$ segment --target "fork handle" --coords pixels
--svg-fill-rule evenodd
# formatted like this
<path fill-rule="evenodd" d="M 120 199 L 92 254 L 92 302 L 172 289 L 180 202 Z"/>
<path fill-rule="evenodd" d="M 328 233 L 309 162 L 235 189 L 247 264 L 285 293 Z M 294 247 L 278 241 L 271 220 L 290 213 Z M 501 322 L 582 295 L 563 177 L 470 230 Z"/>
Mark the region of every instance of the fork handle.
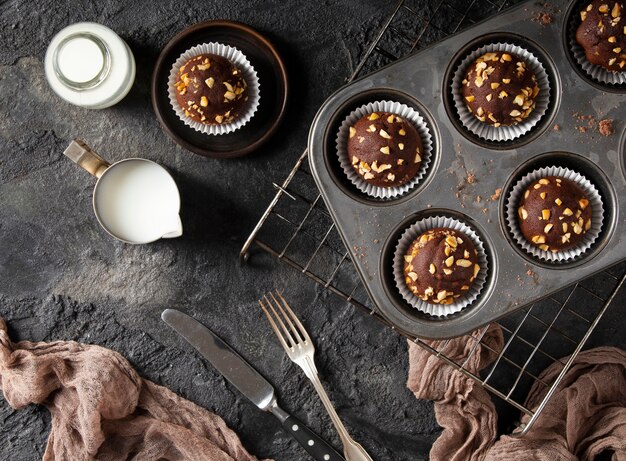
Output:
<path fill-rule="evenodd" d="M 291 415 L 276 405 L 270 411 L 281 421 L 283 429 L 293 437 L 307 452 L 315 461 L 345 461 L 345 459 L 340 455 L 326 442 L 295 417 Z"/>
<path fill-rule="evenodd" d="M 318 375 L 315 363 L 312 357 L 306 357 L 302 360 L 296 362 L 302 369 L 307 377 L 312 383 L 327 411 L 339 435 L 343 445 L 344 451 L 344 455 L 347 461 L 372 461 L 372 458 L 360 444 L 351 438 L 340 419 L 334 407 L 322 385 Z"/>

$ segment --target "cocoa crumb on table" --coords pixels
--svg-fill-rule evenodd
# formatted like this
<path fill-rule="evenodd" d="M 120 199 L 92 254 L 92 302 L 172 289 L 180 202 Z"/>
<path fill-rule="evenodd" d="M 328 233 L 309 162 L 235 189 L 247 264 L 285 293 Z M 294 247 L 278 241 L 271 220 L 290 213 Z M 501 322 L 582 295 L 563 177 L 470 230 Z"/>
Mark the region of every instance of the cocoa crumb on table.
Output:
<path fill-rule="evenodd" d="M 553 127 L 553 131 L 560 131 L 561 129 L 560 125 L 556 124 Z"/>
<path fill-rule="evenodd" d="M 554 22 L 554 19 L 551 13 L 545 12 L 538 12 L 533 16 L 533 21 L 537 22 L 543 25 L 548 25 Z"/>
<path fill-rule="evenodd" d="M 602 119 L 598 124 L 598 130 L 602 136 L 609 136 L 613 134 L 614 132 L 613 124 L 613 120 L 611 119 Z"/>
<path fill-rule="evenodd" d="M 578 120 L 583 121 L 588 120 L 586 121 L 591 121 L 595 119 L 593 115 L 589 115 L 581 114 L 578 112 L 577 112 L 573 114 Z"/>
<path fill-rule="evenodd" d="M 582 123 L 582 124 L 575 127 L 578 131 L 582 133 L 586 133 L 590 130 L 596 129 L 598 125 L 597 120 L 593 115 L 585 115 L 578 112 L 574 112 L 573 116 L 576 120 Z"/>
<path fill-rule="evenodd" d="M 468 172 L 466 179 L 466 182 L 469 184 L 474 184 L 476 181 L 476 177 L 474 173 L 472 172 Z"/>
<path fill-rule="evenodd" d="M 532 17 L 532 21 L 536 22 L 544 26 L 546 26 L 555 22 L 555 16 L 560 14 L 561 10 L 550 2 L 546 0 L 546 2 L 539 3 L 536 5 L 542 9 L 535 12 Z"/>
<path fill-rule="evenodd" d="M 492 202 L 493 201 L 497 201 L 500 197 L 502 190 L 502 188 L 497 188 L 494 193 L 491 197 Z"/>
<path fill-rule="evenodd" d="M 584 123 L 576 126 L 577 130 L 582 133 L 586 133 L 591 130 L 596 130 L 603 136 L 609 136 L 614 133 L 613 120 L 611 119 L 603 119 L 599 121 L 592 115 L 586 115 L 575 112 L 573 115 L 576 120 Z"/>

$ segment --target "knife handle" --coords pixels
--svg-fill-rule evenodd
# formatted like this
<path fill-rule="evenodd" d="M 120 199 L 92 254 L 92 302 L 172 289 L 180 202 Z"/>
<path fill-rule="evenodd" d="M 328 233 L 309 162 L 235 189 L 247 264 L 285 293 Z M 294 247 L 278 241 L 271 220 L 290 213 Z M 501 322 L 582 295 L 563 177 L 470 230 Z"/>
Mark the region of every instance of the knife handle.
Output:
<path fill-rule="evenodd" d="M 271 411 L 281 422 L 284 430 L 292 436 L 308 453 L 315 461 L 345 461 L 345 459 L 340 455 L 326 442 L 312 431 L 299 420 L 285 411 L 277 405 L 274 405 Z"/>

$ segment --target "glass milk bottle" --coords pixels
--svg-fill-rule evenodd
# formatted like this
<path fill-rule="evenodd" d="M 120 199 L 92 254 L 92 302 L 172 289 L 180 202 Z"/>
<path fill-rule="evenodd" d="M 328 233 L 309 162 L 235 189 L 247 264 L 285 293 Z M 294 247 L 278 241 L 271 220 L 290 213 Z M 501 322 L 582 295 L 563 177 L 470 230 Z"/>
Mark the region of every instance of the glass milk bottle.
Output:
<path fill-rule="evenodd" d="M 105 26 L 90 22 L 82 22 L 68 26 L 55 35 L 47 50 L 45 58 L 45 71 L 48 82 L 57 95 L 68 102 L 85 108 L 100 109 L 112 106 L 124 98 L 132 86 L 135 76 L 135 63 L 133 55 L 127 44 L 113 31 Z"/>

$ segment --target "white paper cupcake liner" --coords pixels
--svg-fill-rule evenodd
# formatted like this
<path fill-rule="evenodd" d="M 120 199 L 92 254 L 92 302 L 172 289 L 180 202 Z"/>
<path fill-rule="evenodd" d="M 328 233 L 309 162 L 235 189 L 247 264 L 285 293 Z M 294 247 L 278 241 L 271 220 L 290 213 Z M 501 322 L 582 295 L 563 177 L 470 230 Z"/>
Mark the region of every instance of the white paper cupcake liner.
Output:
<path fill-rule="evenodd" d="M 470 132 L 483 139 L 490 141 L 509 141 L 520 137 L 535 127 L 547 111 L 550 100 L 551 91 L 549 78 L 546 70 L 539 60 L 529 51 L 519 46 L 506 43 L 493 43 L 476 49 L 465 57 L 455 71 L 452 83 L 452 89 L 455 108 L 462 123 Z M 535 100 L 535 107 L 526 119 L 516 125 L 495 127 L 479 120 L 467 108 L 463 95 L 463 86 L 462 82 L 465 78 L 468 66 L 485 53 L 490 52 L 504 52 L 518 55 L 525 59 L 531 69 L 535 74 L 540 91 Z"/>
<path fill-rule="evenodd" d="M 541 260 L 553 263 L 565 263 L 580 257 L 591 247 L 598 237 L 602 229 L 604 212 L 602 199 L 596 187 L 581 174 L 567 168 L 551 166 L 535 170 L 527 174 L 516 183 L 508 195 L 506 205 L 506 216 L 507 226 L 517 244 L 529 254 Z M 591 228 L 586 232 L 584 240 L 578 246 L 562 251 L 556 252 L 542 250 L 526 240 L 519 227 L 517 210 L 526 189 L 532 182 L 546 176 L 555 176 L 568 179 L 576 183 L 584 192 L 592 207 Z"/>
<path fill-rule="evenodd" d="M 396 286 L 402 296 L 411 306 L 429 315 L 441 317 L 450 315 L 460 311 L 473 303 L 479 296 L 485 284 L 489 270 L 487 257 L 484 246 L 476 232 L 466 224 L 456 219 L 444 216 L 433 216 L 418 221 L 405 230 L 397 244 L 394 255 L 394 278 Z M 415 239 L 424 232 L 436 228 L 450 228 L 469 237 L 472 241 L 478 254 L 478 263 L 481 268 L 468 292 L 451 304 L 446 305 L 432 304 L 425 302 L 413 294 L 406 285 L 404 273 L 404 256 Z"/>
<path fill-rule="evenodd" d="M 583 4 L 579 2 L 581 6 L 572 10 L 572 16 L 569 22 L 568 27 L 569 45 L 575 60 L 583 71 L 591 78 L 601 83 L 618 85 L 626 83 L 626 72 L 610 71 L 599 65 L 592 64 L 587 60 L 585 52 L 583 48 L 576 40 L 576 30 L 580 23 L 580 11 Z"/>
<path fill-rule="evenodd" d="M 260 99 L 260 86 L 256 71 L 243 53 L 236 48 L 218 43 L 211 42 L 194 46 L 183 53 L 175 62 L 170 72 L 168 80 L 168 95 L 171 106 L 183 123 L 200 132 L 211 135 L 223 135 L 234 131 L 242 127 L 252 118 L 258 107 Z M 190 59 L 201 54 L 214 54 L 224 57 L 236 65 L 242 72 L 247 85 L 248 104 L 245 110 L 234 122 L 226 124 L 204 124 L 193 120 L 187 117 L 183 108 L 177 102 L 175 84 L 178 79 L 178 69 Z"/>
<path fill-rule="evenodd" d="M 373 197 L 383 199 L 390 199 L 398 197 L 406 193 L 415 187 L 425 175 L 432 160 L 433 145 L 432 136 L 425 120 L 416 110 L 402 103 L 390 101 L 376 101 L 362 106 L 351 112 L 342 123 L 336 138 L 336 145 L 337 153 L 341 167 L 350 181 L 354 185 L 362 192 Z M 421 138 L 423 149 L 421 153 L 422 160 L 420 168 L 413 179 L 401 186 L 395 187 L 381 187 L 372 185 L 359 176 L 353 167 L 347 149 L 349 134 L 349 128 L 364 116 L 374 112 L 386 112 L 395 114 L 408 121 L 415 127 Z"/>

